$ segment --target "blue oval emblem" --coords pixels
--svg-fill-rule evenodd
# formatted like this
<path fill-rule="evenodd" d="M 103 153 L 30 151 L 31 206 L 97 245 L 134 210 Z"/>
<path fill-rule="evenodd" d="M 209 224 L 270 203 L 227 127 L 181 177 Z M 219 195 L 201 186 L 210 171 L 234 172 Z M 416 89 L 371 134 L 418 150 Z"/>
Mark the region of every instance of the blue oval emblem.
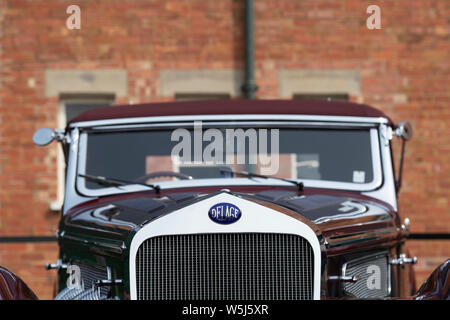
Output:
<path fill-rule="evenodd" d="M 242 214 L 240 209 L 236 206 L 230 203 L 218 203 L 210 208 L 208 214 L 210 219 L 215 222 L 221 224 L 230 224 L 235 222 L 239 220 Z"/>

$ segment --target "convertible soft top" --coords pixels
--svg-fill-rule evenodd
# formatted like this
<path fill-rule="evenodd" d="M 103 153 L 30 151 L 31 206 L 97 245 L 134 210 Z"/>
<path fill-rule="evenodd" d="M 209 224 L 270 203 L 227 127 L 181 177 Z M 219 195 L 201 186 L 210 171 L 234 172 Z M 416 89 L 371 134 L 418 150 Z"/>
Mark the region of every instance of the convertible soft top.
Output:
<path fill-rule="evenodd" d="M 239 99 L 235 100 L 186 101 L 148 103 L 143 104 L 127 105 L 99 108 L 84 112 L 72 120 L 68 125 L 78 122 L 113 119 L 160 116 L 193 115 L 240 114 L 284 114 L 307 115 L 351 116 L 358 117 L 379 117 L 386 118 L 391 126 L 393 123 L 390 118 L 381 111 L 374 108 L 368 105 L 348 102 L 313 100 L 248 100 Z"/>

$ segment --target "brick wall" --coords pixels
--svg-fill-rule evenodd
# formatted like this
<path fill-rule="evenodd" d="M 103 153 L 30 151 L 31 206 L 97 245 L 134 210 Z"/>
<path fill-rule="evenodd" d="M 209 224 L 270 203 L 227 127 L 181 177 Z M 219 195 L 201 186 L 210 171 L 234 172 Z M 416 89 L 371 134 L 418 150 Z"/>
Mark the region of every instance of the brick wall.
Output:
<path fill-rule="evenodd" d="M 46 96 L 45 71 L 49 69 L 126 69 L 128 80 L 128 95 L 116 98 L 117 103 L 173 100 L 161 92 L 160 70 L 217 69 L 238 70 L 244 67 L 243 1 L 221 0 L 115 1 L 1 0 L 0 8 L 0 235 L 54 235 L 57 227 L 58 215 L 47 208 L 56 198 L 56 145 L 39 149 L 32 145 L 31 136 L 38 127 L 57 127 L 58 96 Z M 280 94 L 280 70 L 355 70 L 359 73 L 360 93 L 351 95 L 351 100 L 370 104 L 385 111 L 396 121 L 410 119 L 417 134 L 407 147 L 403 187 L 400 202 L 401 215 L 412 220 L 412 232 L 450 232 L 450 213 L 448 209 L 450 178 L 449 90 L 450 48 L 448 19 L 450 8 L 447 1 L 427 0 L 413 2 L 404 0 L 375 1 L 381 7 L 382 30 L 366 29 L 366 7 L 373 2 L 357 0 L 336 1 L 328 0 L 257 0 L 255 4 L 255 74 L 259 98 L 277 98 Z M 56 259 L 56 244 L 0 244 L 0 264 L 19 274 L 41 298 L 52 298 L 54 273 L 43 271 L 43 263 Z M 450 254 L 449 241 L 409 241 L 410 252 L 419 256 L 418 283 Z M 69 30 L 65 27 L 67 6 L 74 3 L 81 6 L 82 30 Z"/>

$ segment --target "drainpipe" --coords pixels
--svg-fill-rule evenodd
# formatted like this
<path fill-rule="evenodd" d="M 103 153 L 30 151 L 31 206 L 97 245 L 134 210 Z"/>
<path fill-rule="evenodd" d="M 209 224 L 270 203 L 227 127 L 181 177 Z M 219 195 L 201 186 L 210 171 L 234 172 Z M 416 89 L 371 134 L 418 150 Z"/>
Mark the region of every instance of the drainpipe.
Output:
<path fill-rule="evenodd" d="M 245 81 L 242 89 L 247 99 L 255 99 L 255 93 L 258 88 L 254 81 L 254 46 L 253 23 L 254 19 L 253 0 L 246 0 L 245 11 L 245 75 Z"/>

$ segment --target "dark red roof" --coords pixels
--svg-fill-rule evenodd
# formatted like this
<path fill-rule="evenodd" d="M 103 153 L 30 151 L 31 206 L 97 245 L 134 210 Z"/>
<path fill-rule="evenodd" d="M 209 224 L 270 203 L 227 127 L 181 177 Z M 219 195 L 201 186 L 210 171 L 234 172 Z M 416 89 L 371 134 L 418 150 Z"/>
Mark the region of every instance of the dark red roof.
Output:
<path fill-rule="evenodd" d="M 313 115 L 348 116 L 367 117 L 382 117 L 387 119 L 391 125 L 392 121 L 382 112 L 368 105 L 345 102 L 314 100 L 245 100 L 238 100 L 185 101 L 149 103 L 144 104 L 128 105 L 99 108 L 84 112 L 72 120 L 68 124 L 77 122 L 99 120 L 126 118 L 160 116 L 185 115 L 204 115 L 227 114 L 280 114 Z"/>

